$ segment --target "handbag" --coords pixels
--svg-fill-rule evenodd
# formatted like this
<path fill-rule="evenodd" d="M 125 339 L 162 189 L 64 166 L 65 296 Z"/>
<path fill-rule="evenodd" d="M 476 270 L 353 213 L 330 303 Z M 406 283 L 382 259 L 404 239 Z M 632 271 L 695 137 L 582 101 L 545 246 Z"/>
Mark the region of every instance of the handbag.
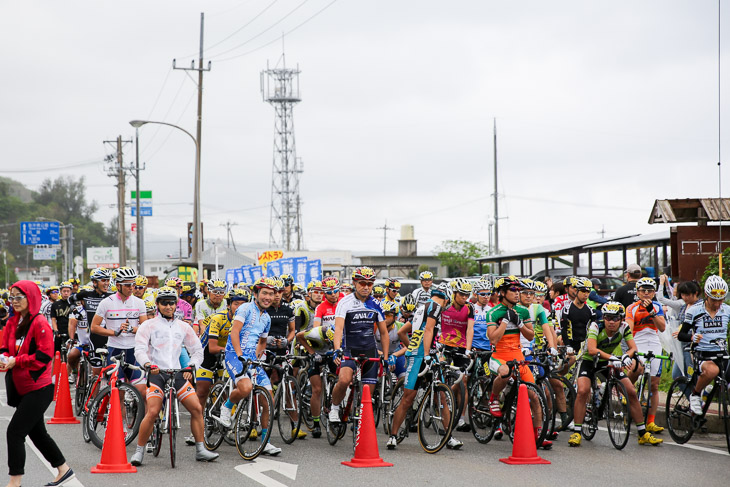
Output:
<path fill-rule="evenodd" d="M 11 369 L 6 372 L 5 379 L 7 399 L 7 404 L 12 407 L 16 407 L 19 405 L 22 398 L 16 389 L 12 375 L 13 370 Z"/>

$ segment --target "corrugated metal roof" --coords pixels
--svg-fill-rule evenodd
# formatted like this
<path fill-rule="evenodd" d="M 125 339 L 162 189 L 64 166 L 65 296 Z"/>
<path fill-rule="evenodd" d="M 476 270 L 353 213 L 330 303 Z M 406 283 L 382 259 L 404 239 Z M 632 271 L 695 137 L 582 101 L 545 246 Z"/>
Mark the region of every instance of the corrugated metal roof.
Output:
<path fill-rule="evenodd" d="M 528 249 L 500 254 L 496 256 L 487 256 L 477 259 L 478 261 L 489 262 L 516 260 L 524 258 L 531 258 L 547 256 L 565 255 L 570 254 L 573 250 L 582 249 L 589 245 L 596 244 L 605 244 L 620 239 L 633 237 L 637 234 L 627 236 L 604 239 L 593 239 L 584 241 L 549 245 Z"/>
<path fill-rule="evenodd" d="M 670 230 L 665 230 L 665 231 L 648 234 L 644 234 L 622 238 L 608 242 L 601 242 L 585 246 L 584 248 L 593 250 L 598 249 L 604 249 L 620 247 L 624 245 L 631 246 L 665 241 L 669 242 L 670 236 Z"/>

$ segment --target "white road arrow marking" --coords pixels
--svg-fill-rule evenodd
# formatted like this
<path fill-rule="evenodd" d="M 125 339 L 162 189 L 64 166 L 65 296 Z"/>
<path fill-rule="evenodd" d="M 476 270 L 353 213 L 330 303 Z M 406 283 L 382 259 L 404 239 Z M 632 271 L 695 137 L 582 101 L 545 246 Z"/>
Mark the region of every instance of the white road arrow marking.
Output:
<path fill-rule="evenodd" d="M 263 472 L 270 471 L 275 471 L 295 481 L 298 465 L 294 464 L 285 463 L 262 458 L 259 458 L 252 462 L 240 465 L 235 467 L 236 470 L 255 481 L 267 487 L 287 487 L 286 485 L 265 475 Z"/>

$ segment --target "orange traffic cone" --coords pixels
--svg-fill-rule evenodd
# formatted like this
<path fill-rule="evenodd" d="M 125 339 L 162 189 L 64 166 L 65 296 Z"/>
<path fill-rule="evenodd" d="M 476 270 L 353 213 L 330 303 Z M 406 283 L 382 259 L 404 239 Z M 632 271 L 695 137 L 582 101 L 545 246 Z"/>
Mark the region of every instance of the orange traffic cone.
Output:
<path fill-rule="evenodd" d="M 508 458 L 501 458 L 500 461 L 504 463 L 513 465 L 536 464 L 550 464 L 551 462 L 542 458 L 537 456 L 535 440 L 529 401 L 527 388 L 523 383 L 519 388 L 515 424 L 515 428 L 512 455 Z"/>
<path fill-rule="evenodd" d="M 54 412 L 54 416 L 46 424 L 79 424 L 80 422 L 75 417 L 73 412 L 67 373 L 65 363 L 61 363 L 59 376 L 57 377 L 58 391 L 58 395 Z"/>
<path fill-rule="evenodd" d="M 340 462 L 344 465 L 357 468 L 370 467 L 390 467 L 394 464 L 385 462 L 380 458 L 377 443 L 376 433 L 372 405 L 372 400 L 370 390 L 368 386 L 363 386 L 363 392 L 361 414 L 358 426 L 358 433 L 355 450 L 355 456 L 348 462 Z"/>
<path fill-rule="evenodd" d="M 52 373 L 52 381 L 54 384 L 54 401 L 57 400 L 59 384 L 60 367 L 61 361 L 61 357 L 60 352 L 56 352 L 53 364 Z"/>
<path fill-rule="evenodd" d="M 109 410 L 107 421 L 107 429 L 105 435 L 100 463 L 91 469 L 91 473 L 133 473 L 137 472 L 136 467 L 132 466 L 127 460 L 123 427 L 120 406 L 119 390 L 114 383 L 111 390 Z"/>

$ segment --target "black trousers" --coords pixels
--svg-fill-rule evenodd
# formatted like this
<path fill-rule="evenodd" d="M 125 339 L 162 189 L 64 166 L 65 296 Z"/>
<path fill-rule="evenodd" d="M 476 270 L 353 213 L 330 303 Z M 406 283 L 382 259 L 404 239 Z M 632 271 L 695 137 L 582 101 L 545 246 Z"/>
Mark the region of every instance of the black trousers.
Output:
<path fill-rule="evenodd" d="M 45 427 L 44 413 L 53 400 L 54 386 L 50 385 L 29 393 L 23 396 L 8 426 L 7 437 L 9 476 L 23 475 L 26 457 L 25 446 L 25 438 L 28 437 L 54 469 L 65 463 L 65 458 L 53 439 L 49 435 Z"/>

